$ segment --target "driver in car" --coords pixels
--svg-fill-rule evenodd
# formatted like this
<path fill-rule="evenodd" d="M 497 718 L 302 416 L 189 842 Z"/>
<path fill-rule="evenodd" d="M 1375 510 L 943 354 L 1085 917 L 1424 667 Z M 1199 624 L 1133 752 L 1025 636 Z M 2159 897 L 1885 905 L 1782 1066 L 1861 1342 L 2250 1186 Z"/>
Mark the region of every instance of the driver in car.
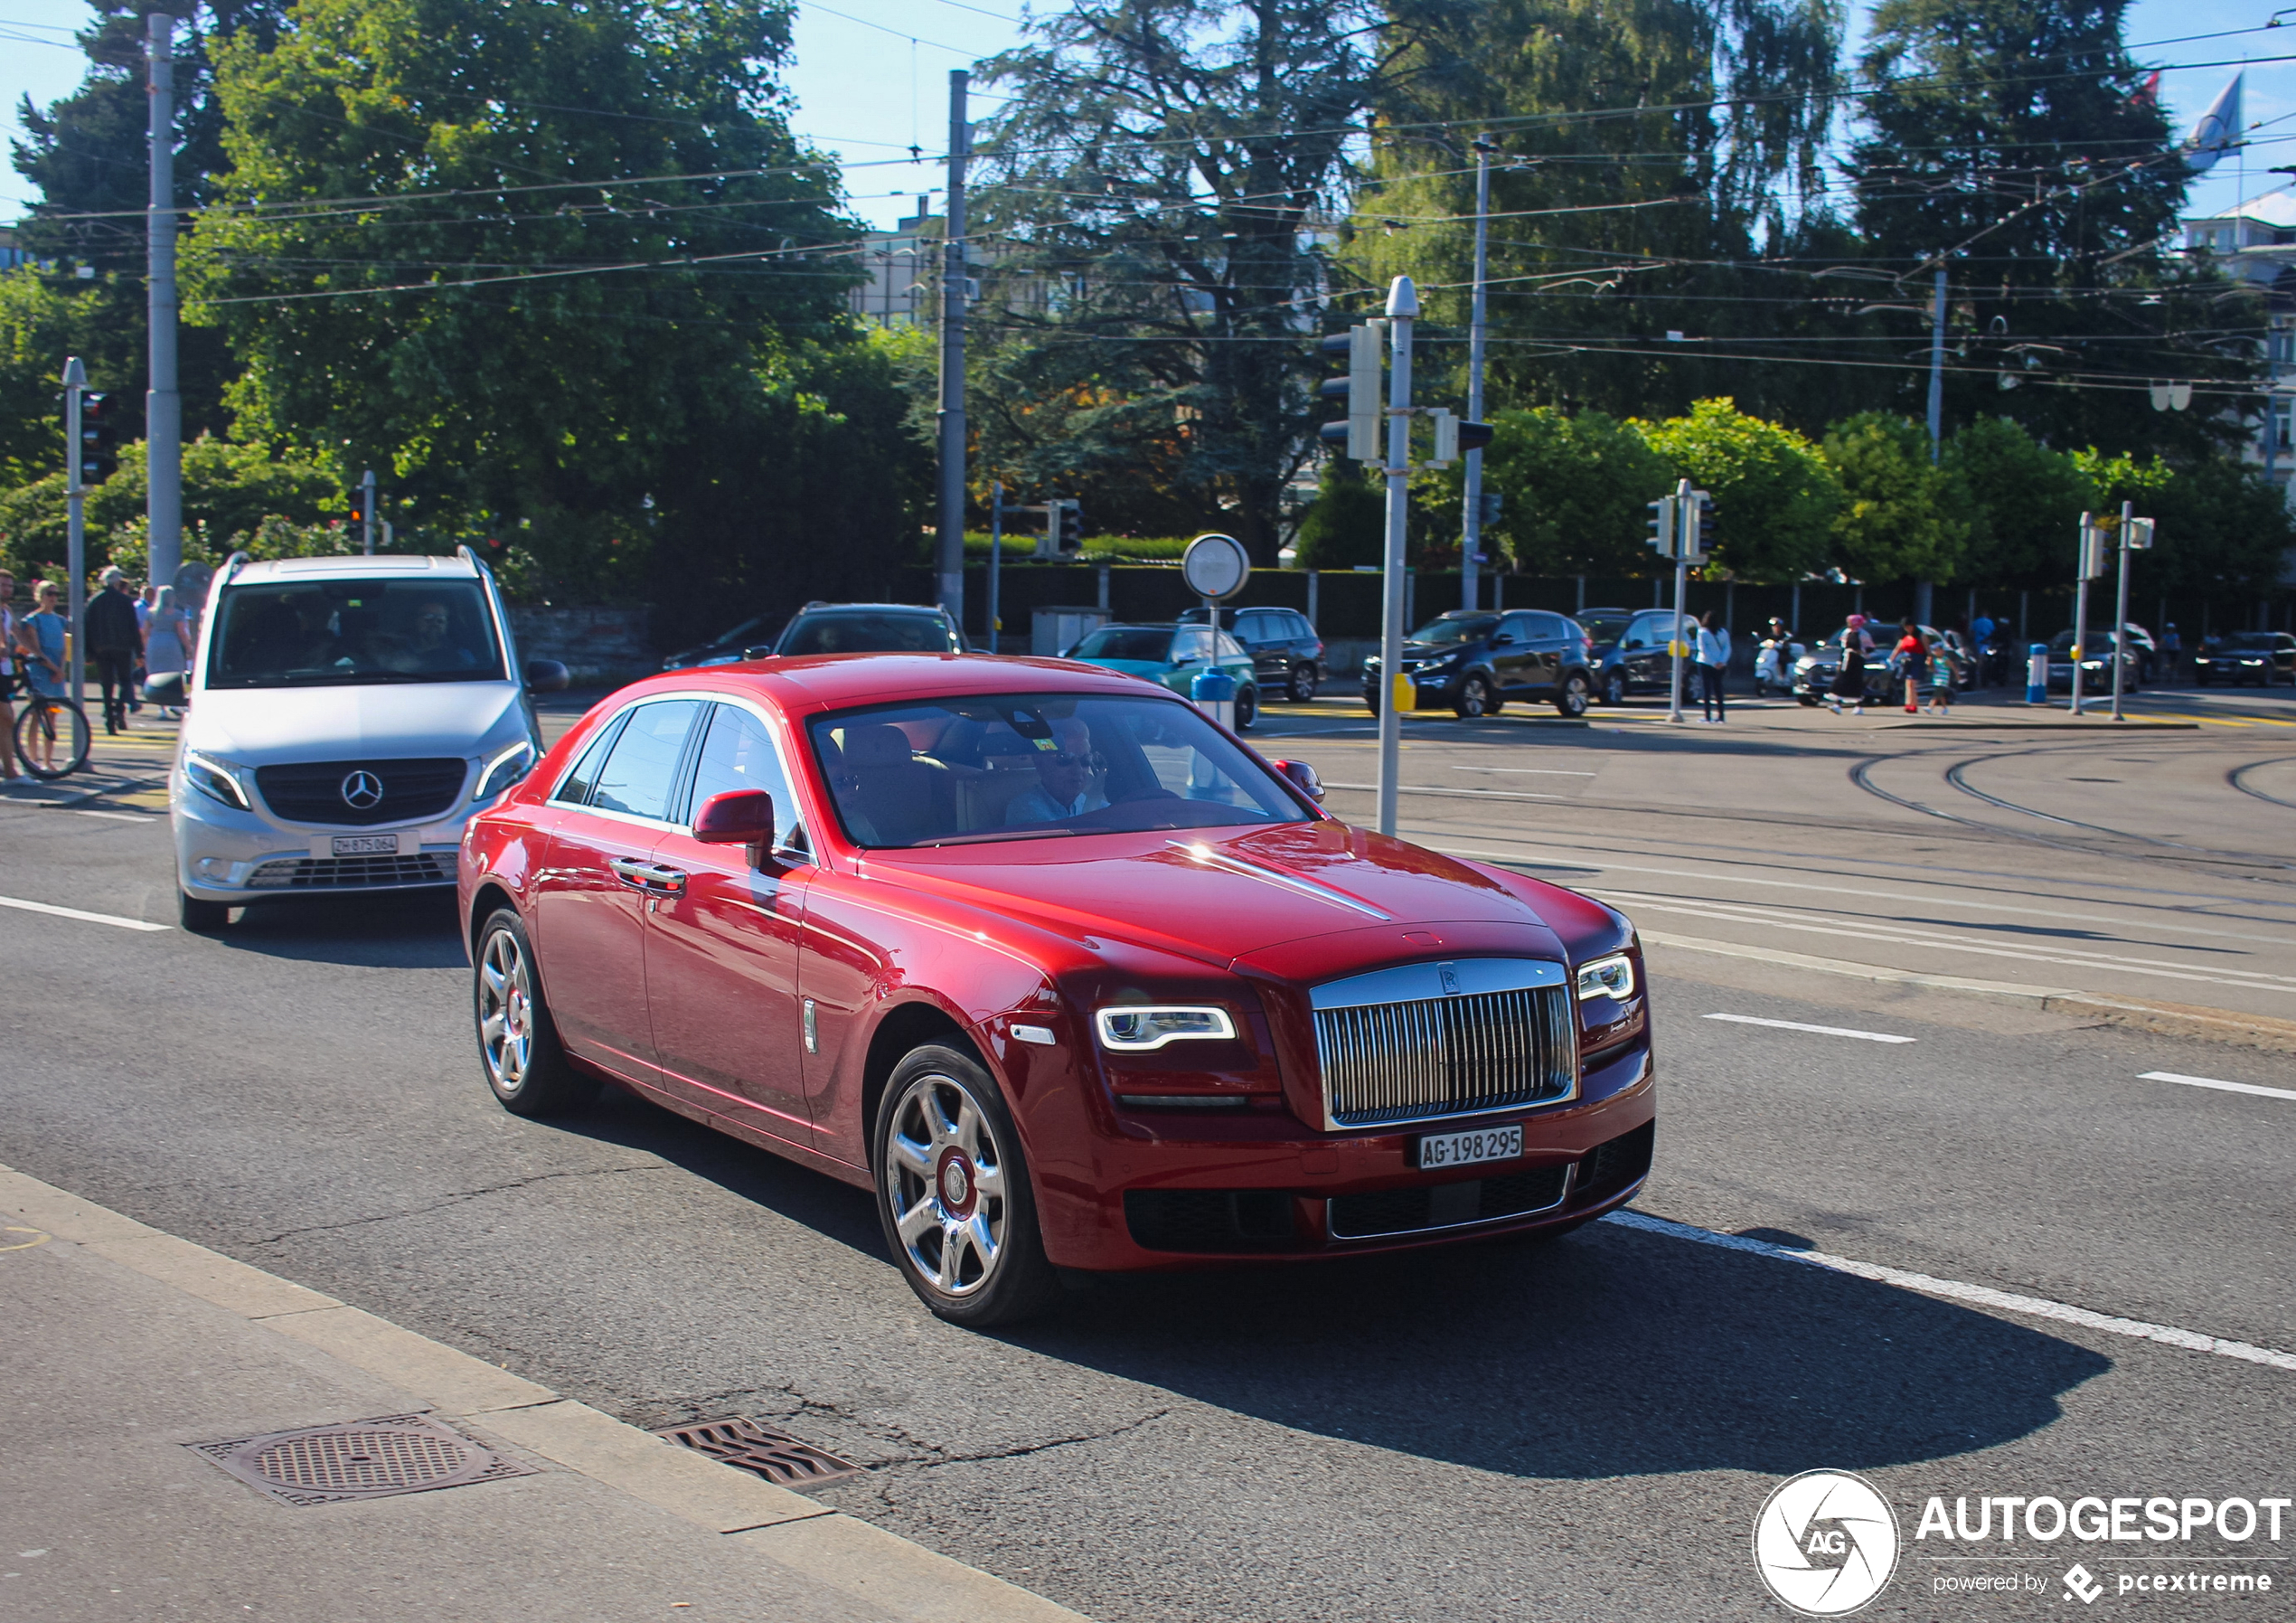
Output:
<path fill-rule="evenodd" d="M 1097 785 L 1099 760 L 1093 751 L 1089 729 L 1081 719 L 1072 717 L 1051 723 L 1050 748 L 1040 748 L 1032 753 L 1039 778 L 1039 785 L 1015 797 L 1007 808 L 1006 824 L 1013 826 L 1055 822 L 1106 807 L 1109 803 Z"/>
<path fill-rule="evenodd" d="M 452 617 L 447 602 L 428 598 L 419 604 L 412 622 L 412 633 L 400 656 L 386 661 L 393 668 L 409 671 L 438 671 L 472 668 L 477 662 L 471 651 L 452 639 Z"/>

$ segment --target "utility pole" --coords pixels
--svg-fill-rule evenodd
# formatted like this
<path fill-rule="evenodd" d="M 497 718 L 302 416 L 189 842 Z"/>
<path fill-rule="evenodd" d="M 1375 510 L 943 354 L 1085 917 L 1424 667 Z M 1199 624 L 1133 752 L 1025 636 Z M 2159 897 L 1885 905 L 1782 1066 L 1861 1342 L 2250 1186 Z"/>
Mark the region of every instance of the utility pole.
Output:
<path fill-rule="evenodd" d="M 82 409 L 87 373 L 79 356 L 69 357 L 64 367 L 68 525 L 66 662 L 69 696 L 75 705 L 82 703 L 84 694 L 84 658 L 76 640 L 84 620 L 86 561 L 85 558 Z M 0 741 L 0 748 L 9 747 L 7 741 Z"/>
<path fill-rule="evenodd" d="M 991 548 L 987 576 L 986 619 L 988 651 L 993 654 L 1000 653 L 1000 578 L 1003 507 L 1002 480 L 993 483 Z"/>
<path fill-rule="evenodd" d="M 171 586 L 181 563 L 181 410 L 177 372 L 178 304 L 175 274 L 176 230 L 173 180 L 173 15 L 155 11 L 147 16 L 149 95 L 149 172 L 147 310 L 149 373 L 146 409 L 148 580 Z"/>
<path fill-rule="evenodd" d="M 1942 380 L 1945 332 L 1948 276 L 1942 265 L 1935 272 L 1934 288 L 1933 325 L 1927 407 L 1927 425 L 1934 467 L 1940 463 L 1942 453 Z M 1922 625 L 1933 623 L 1933 582 L 1923 580 L 1916 583 L 1915 619 Z"/>
<path fill-rule="evenodd" d="M 364 471 L 362 482 L 362 549 L 364 554 L 371 556 L 375 552 L 376 531 L 376 477 L 372 467 Z"/>
<path fill-rule="evenodd" d="M 950 71 L 946 206 L 945 219 L 938 405 L 939 452 L 939 493 L 936 550 L 938 601 L 961 627 L 963 620 L 966 430 L 965 389 L 967 266 L 965 203 L 965 172 L 970 136 L 967 111 L 969 73 L 961 68 Z"/>
<path fill-rule="evenodd" d="M 1683 723 L 1682 699 L 1685 647 L 1684 612 L 1689 557 L 1694 547 L 1698 512 L 1689 478 L 1680 478 L 1674 491 L 1674 557 L 1673 614 L 1670 639 L 1670 666 L 1669 722 Z"/>
<path fill-rule="evenodd" d="M 1469 359 L 1470 373 L 1466 417 L 1478 422 L 1483 419 L 1483 379 L 1487 326 L 1487 231 L 1490 205 L 1490 163 L 1493 144 L 1486 133 L 1473 143 L 1477 161 L 1477 196 Z M 1462 608 L 1479 609 L 1479 568 L 1482 553 L 1482 451 L 1477 448 L 1465 453 L 1463 480 L 1463 519 L 1462 566 Z"/>
<path fill-rule="evenodd" d="M 1391 338 L 1386 467 L 1387 503 L 1383 571 L 1381 678 L 1388 690 L 1378 707 L 1377 832 L 1392 836 L 1397 830 L 1399 778 L 1400 711 L 1413 691 L 1413 678 L 1402 670 L 1407 582 L 1405 571 L 1411 418 L 1411 365 L 1413 325 L 1420 307 L 1415 287 L 1409 276 L 1395 277 L 1384 308 Z"/>

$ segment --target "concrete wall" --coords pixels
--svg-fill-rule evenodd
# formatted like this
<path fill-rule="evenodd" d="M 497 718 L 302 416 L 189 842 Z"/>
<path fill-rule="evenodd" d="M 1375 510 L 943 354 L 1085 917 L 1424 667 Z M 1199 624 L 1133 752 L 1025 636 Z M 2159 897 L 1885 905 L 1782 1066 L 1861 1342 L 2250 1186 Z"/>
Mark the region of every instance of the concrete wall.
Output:
<path fill-rule="evenodd" d="M 555 659 L 566 665 L 577 684 L 626 678 L 653 671 L 660 663 L 652 649 L 649 633 L 650 606 L 613 608 L 537 607 L 511 606 L 509 613 L 521 659 Z"/>

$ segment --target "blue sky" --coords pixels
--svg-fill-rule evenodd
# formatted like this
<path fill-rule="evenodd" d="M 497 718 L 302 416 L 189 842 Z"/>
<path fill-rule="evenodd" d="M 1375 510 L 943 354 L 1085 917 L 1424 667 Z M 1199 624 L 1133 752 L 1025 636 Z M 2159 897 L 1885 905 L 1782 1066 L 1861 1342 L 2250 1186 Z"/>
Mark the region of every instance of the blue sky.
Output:
<path fill-rule="evenodd" d="M 795 30 L 796 60 L 787 80 L 796 102 L 795 128 L 847 161 L 847 184 L 857 212 L 883 226 L 914 209 L 916 194 L 939 184 L 938 166 L 905 161 L 912 141 L 930 154 L 946 145 L 946 72 L 1005 48 L 1019 39 L 1021 0 L 839 0 L 834 10 L 803 4 Z M 2276 163 L 2296 164 L 2296 61 L 2268 62 L 2270 57 L 2296 58 L 2296 10 L 2287 29 L 2194 41 L 2188 36 L 2261 28 L 2272 14 L 2269 0 L 2141 0 L 2129 13 L 2128 38 L 2140 59 L 2157 65 L 2254 62 L 2247 80 L 2244 118 L 2266 127 L 2254 132 L 2250 148 L 2223 162 L 2193 189 L 2194 209 L 2213 211 L 2273 184 L 2266 171 Z M 80 60 L 70 35 L 89 15 L 82 0 L 0 0 L 0 124 L 14 136 L 19 99 L 26 92 L 42 104 L 66 93 L 79 81 Z M 2236 69 L 2235 65 L 2175 67 L 2162 78 L 2163 99 L 2182 128 L 2197 117 Z M 0 175 L 0 220 L 11 217 L 31 199 L 30 187 L 10 170 Z M 976 99 L 974 117 L 984 117 L 995 104 Z"/>

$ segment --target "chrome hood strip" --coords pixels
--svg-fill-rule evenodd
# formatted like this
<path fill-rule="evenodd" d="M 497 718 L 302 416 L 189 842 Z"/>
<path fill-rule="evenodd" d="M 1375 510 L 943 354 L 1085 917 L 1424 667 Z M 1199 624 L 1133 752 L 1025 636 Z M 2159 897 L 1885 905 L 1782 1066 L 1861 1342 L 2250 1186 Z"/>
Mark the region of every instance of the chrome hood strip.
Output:
<path fill-rule="evenodd" d="M 1345 892 L 1290 873 L 1256 864 L 1215 850 L 1203 843 L 1171 840 L 1168 845 L 1209 866 L 1284 888 L 1301 895 L 1348 908 L 1380 921 L 1391 921 L 1394 916 Z"/>

